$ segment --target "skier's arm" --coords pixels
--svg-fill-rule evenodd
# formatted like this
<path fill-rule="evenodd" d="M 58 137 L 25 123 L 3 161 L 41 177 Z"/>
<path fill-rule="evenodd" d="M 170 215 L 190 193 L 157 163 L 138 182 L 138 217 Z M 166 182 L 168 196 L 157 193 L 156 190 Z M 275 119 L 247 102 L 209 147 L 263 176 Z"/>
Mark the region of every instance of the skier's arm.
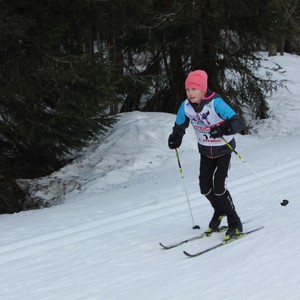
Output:
<path fill-rule="evenodd" d="M 190 119 L 186 116 L 184 108 L 185 102 L 182 102 L 182 103 L 177 113 L 176 120 L 173 129 L 173 133 L 174 133 L 178 134 L 181 138 L 182 139 L 186 129 L 189 125 Z"/>
<path fill-rule="evenodd" d="M 185 114 L 184 106 L 184 102 L 183 102 L 180 107 L 177 114 L 175 123 L 171 134 L 168 139 L 168 145 L 170 149 L 172 149 L 179 148 L 181 144 L 183 136 L 184 136 L 186 128 L 189 126 L 189 119 Z"/>
<path fill-rule="evenodd" d="M 224 135 L 228 135 L 237 133 L 241 132 L 244 128 L 244 124 L 240 118 L 235 112 L 224 100 L 220 98 L 216 98 L 214 101 L 214 108 L 217 113 L 222 119 L 226 121 L 226 122 L 222 124 L 217 128 L 212 128 L 211 132 L 213 132 L 217 129 L 218 133 L 211 136 L 216 136 L 216 137 Z"/>

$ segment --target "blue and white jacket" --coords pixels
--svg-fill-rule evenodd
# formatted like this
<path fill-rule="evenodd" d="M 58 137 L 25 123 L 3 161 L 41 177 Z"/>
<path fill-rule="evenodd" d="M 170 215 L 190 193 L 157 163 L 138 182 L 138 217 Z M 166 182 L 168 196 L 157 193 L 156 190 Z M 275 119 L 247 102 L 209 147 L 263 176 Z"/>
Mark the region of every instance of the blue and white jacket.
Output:
<path fill-rule="evenodd" d="M 198 148 L 200 153 L 210 157 L 216 157 L 222 155 L 230 154 L 232 151 L 224 142 L 221 138 L 212 138 L 210 135 L 210 131 L 212 126 L 224 124 L 224 126 L 230 128 L 231 135 L 224 135 L 223 137 L 231 146 L 234 150 L 236 145 L 232 134 L 240 132 L 244 129 L 243 123 L 233 109 L 215 92 L 208 91 L 207 96 L 201 100 L 200 104 L 193 104 L 187 99 L 183 101 L 178 111 L 173 132 L 177 134 L 182 138 L 188 125 L 191 123 L 195 131 L 198 142 Z"/>

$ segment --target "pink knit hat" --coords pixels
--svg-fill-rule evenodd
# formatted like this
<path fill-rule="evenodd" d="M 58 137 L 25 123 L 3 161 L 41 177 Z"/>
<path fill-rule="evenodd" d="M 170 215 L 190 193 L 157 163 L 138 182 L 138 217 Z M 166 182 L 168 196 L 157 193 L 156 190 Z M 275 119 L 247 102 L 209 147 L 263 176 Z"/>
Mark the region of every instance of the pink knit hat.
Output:
<path fill-rule="evenodd" d="M 197 89 L 201 91 L 206 92 L 207 90 L 207 82 L 208 76 L 206 72 L 202 70 L 197 70 L 190 73 L 189 74 L 185 82 L 185 88 L 192 88 Z"/>

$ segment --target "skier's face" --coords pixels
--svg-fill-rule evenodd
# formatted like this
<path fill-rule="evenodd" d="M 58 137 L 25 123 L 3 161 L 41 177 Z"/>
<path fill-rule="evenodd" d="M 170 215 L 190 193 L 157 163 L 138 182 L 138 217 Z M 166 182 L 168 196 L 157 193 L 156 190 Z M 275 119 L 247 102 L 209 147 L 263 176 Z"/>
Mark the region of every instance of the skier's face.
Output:
<path fill-rule="evenodd" d="M 197 89 L 191 88 L 187 88 L 186 91 L 187 96 L 189 100 L 193 103 L 195 103 L 199 104 L 203 98 L 205 94 L 205 93 Z"/>

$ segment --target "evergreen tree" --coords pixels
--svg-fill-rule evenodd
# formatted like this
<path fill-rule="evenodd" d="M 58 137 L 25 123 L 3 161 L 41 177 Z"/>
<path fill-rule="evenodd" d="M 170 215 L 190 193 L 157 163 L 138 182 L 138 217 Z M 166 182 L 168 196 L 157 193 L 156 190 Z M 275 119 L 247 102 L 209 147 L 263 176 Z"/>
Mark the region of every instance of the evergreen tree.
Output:
<path fill-rule="evenodd" d="M 262 78 L 257 75 L 257 71 L 260 66 L 260 58 L 254 55 L 258 45 L 268 40 L 283 23 L 279 10 L 275 9 L 277 0 L 262 1 L 210 0 L 194 1 L 190 0 L 184 1 L 154 1 L 151 9 L 148 14 L 143 20 L 143 25 L 140 30 L 149 39 L 143 46 L 143 51 L 147 51 L 150 55 L 149 63 L 153 62 L 152 57 L 156 57 L 161 68 L 156 70 L 160 73 L 152 75 L 153 85 L 160 87 L 154 95 L 149 95 L 144 110 L 175 112 L 185 95 L 184 88 L 184 79 L 189 71 L 197 69 L 205 69 L 209 75 L 209 86 L 221 94 L 243 117 L 243 107 L 248 106 L 253 113 L 254 117 L 265 118 L 269 115 L 266 97 L 276 89 L 279 83 L 269 78 Z M 277 20 L 276 27 L 273 20 Z"/>
<path fill-rule="evenodd" d="M 0 136 L 1 158 L 0 175 L 5 177 L 24 178 L 32 178 L 46 175 L 64 165 L 68 154 L 75 149 L 79 149 L 97 134 L 105 132 L 108 126 L 112 125 L 115 117 L 108 115 L 107 108 L 115 97 L 114 86 L 112 81 L 113 71 L 101 52 L 94 53 L 94 45 L 89 33 L 92 25 L 89 20 L 93 21 L 97 16 L 97 12 L 94 18 L 88 18 L 91 11 L 90 6 L 94 3 L 87 1 L 23 1 L 13 0 L 9 2 L 1 1 L 0 20 L 0 62 L 1 66 L 0 77 Z"/>

